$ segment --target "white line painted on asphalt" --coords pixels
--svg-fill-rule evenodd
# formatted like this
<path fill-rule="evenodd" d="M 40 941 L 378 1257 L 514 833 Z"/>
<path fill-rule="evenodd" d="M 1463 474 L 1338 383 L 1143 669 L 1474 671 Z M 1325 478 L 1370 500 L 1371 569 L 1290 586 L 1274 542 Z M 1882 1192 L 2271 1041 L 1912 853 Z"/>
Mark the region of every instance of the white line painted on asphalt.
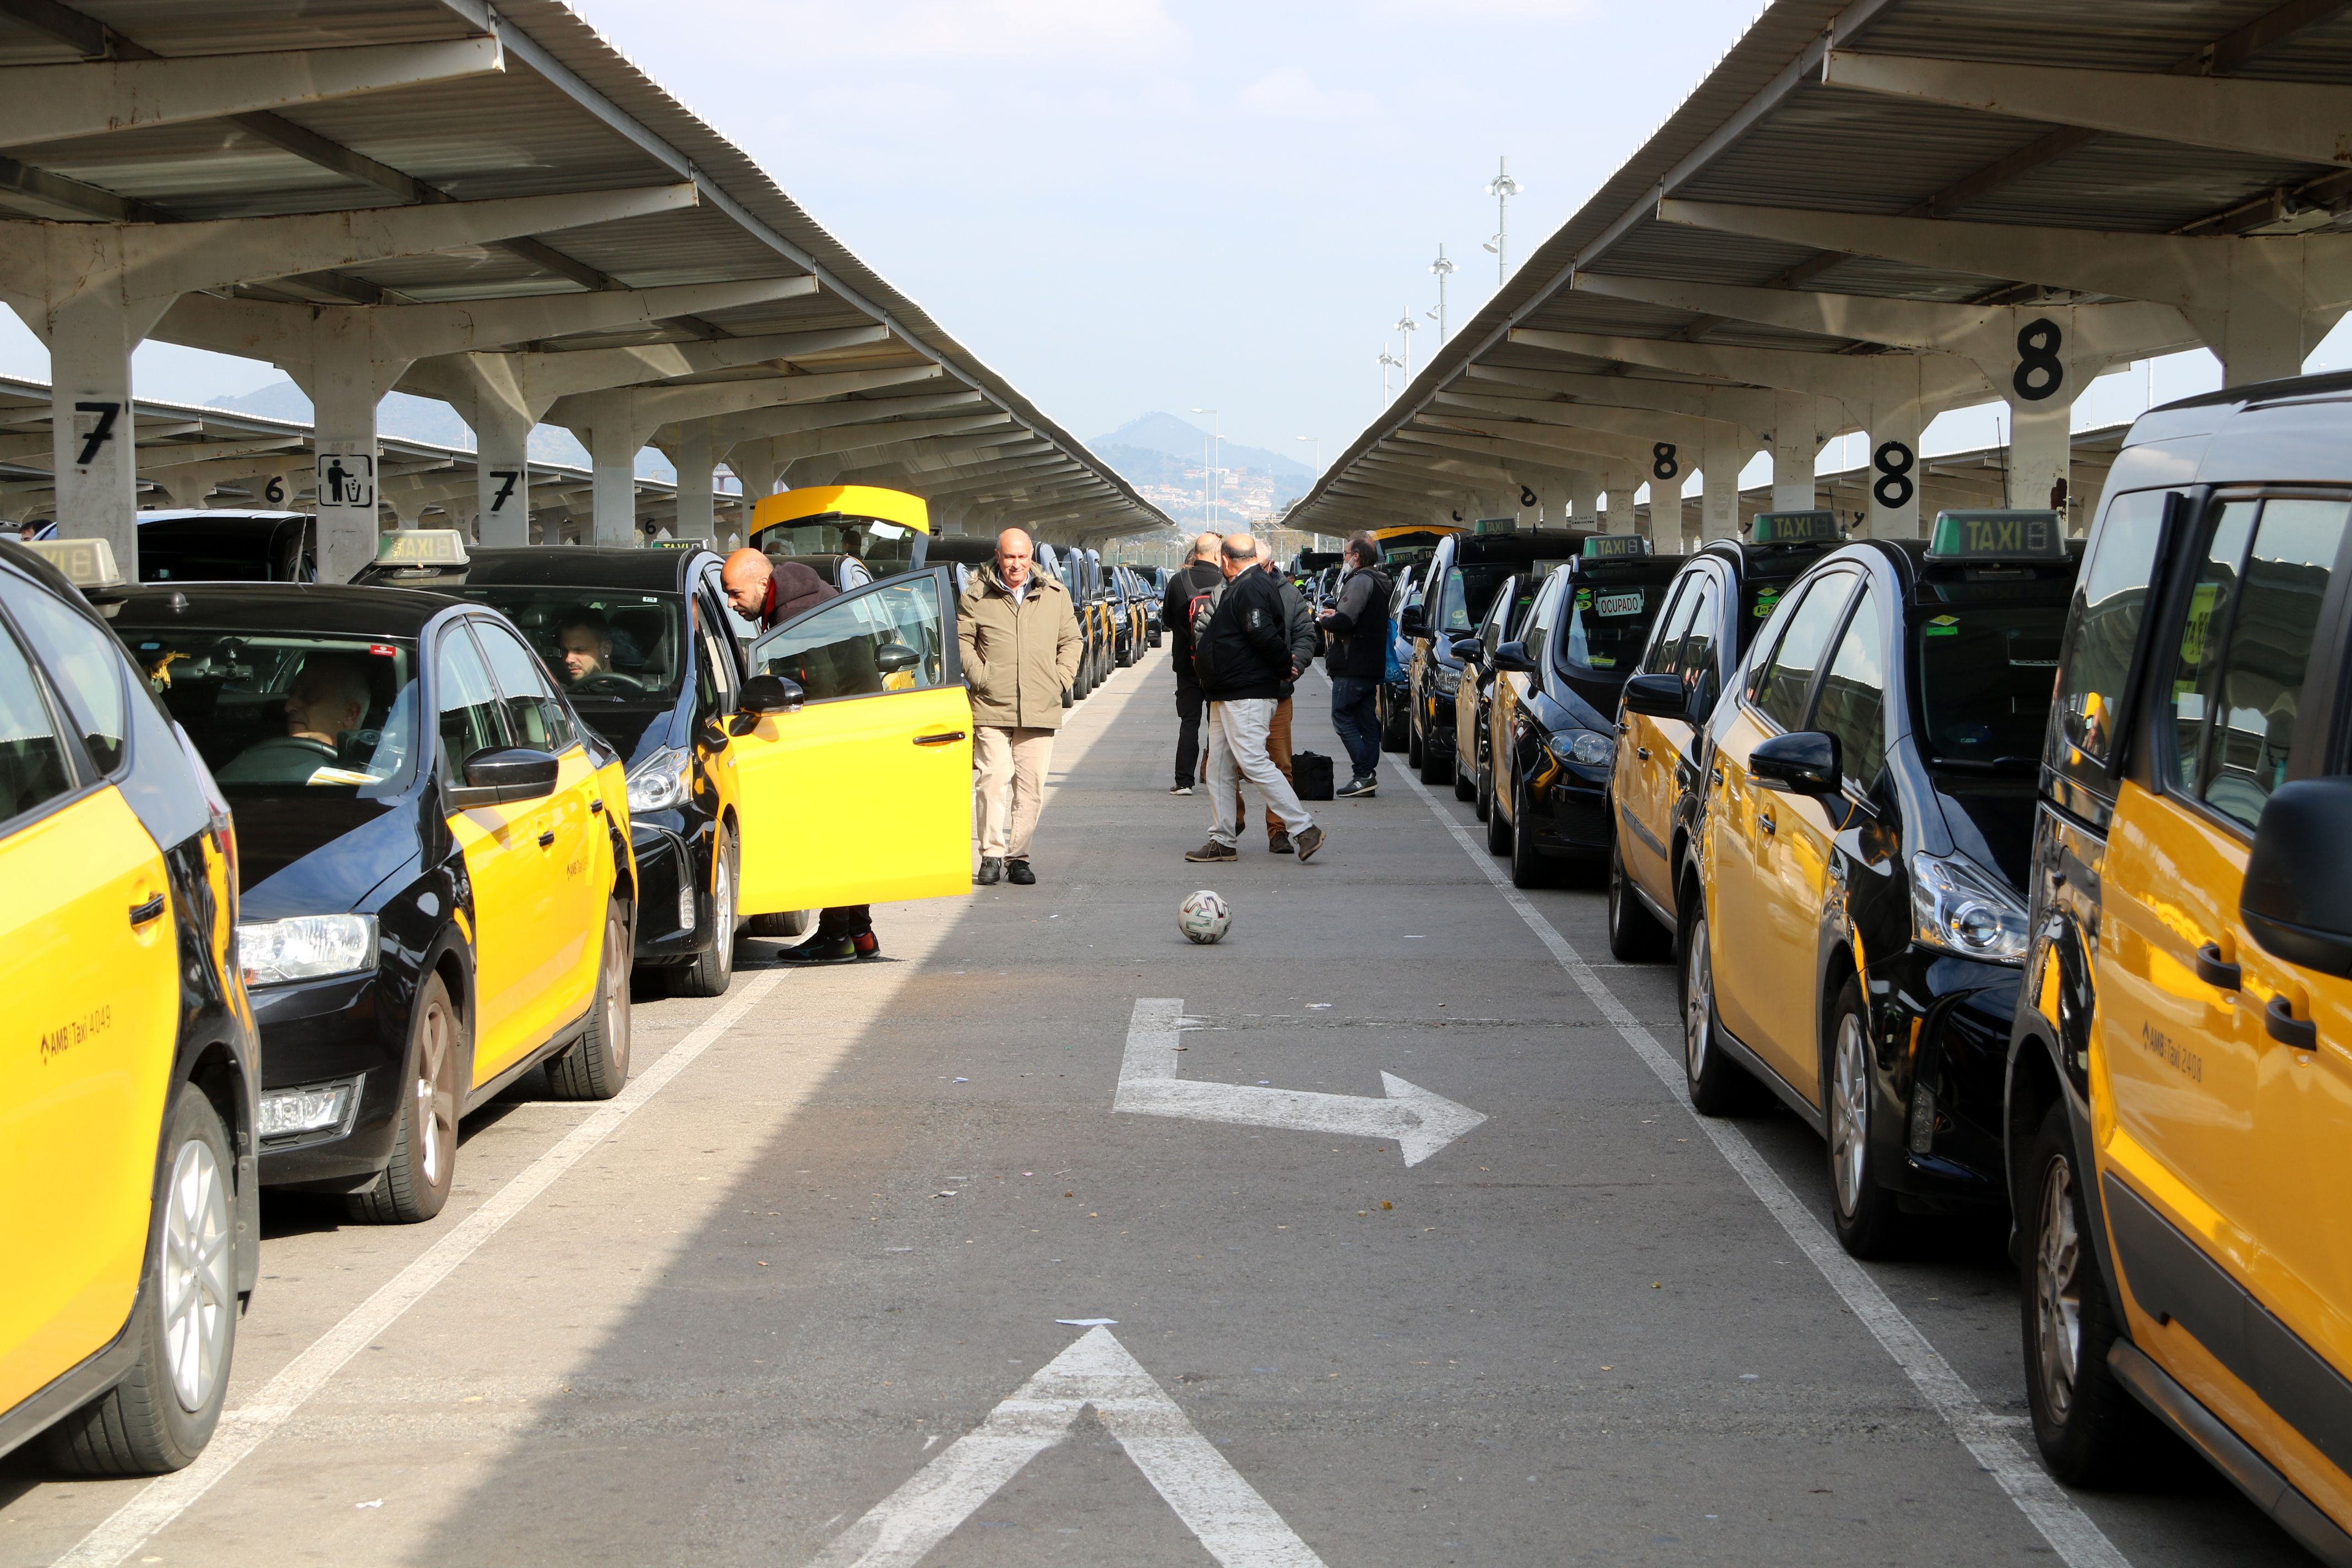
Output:
<path fill-rule="evenodd" d="M 1487 1120 L 1486 1116 L 1385 1071 L 1381 1074 L 1387 1099 L 1181 1080 L 1178 1075 L 1178 1036 L 1185 1023 L 1181 998 L 1140 998 L 1134 1005 L 1113 1110 L 1121 1112 L 1388 1140 L 1394 1142 L 1408 1167 L 1417 1164 Z"/>
<path fill-rule="evenodd" d="M 2128 1561 L 2014 1437 L 2014 1420 L 1990 1411 L 1933 1344 L 1836 1240 L 1735 1124 L 1699 1115 L 1689 1104 L 1684 1069 L 1524 895 L 1426 787 L 1408 771 L 1403 777 L 1583 993 L 1685 1110 L 1738 1174 L 1960 1440 L 2071 1568 L 2128 1568 Z"/>
<path fill-rule="evenodd" d="M 295 1358 L 238 1410 L 226 1413 L 205 1451 L 189 1468 L 152 1481 L 59 1559 L 54 1568 L 114 1568 L 201 1499 L 324 1386 L 341 1368 L 676 1078 L 782 982 L 787 971 L 772 969 L 751 979 L 704 1021 L 636 1076 L 614 1099 L 596 1107 L 574 1128 Z"/>
<path fill-rule="evenodd" d="M 810 1568 L 913 1568 L 1040 1453 L 1062 1440 L 1088 1405 L 1214 1560 L 1226 1568 L 1323 1568 L 1321 1560 L 1193 1426 L 1176 1403 L 1106 1328 L 1097 1327 L 1079 1338 L 991 1412 L 980 1426 L 961 1437 L 826 1546 Z"/>

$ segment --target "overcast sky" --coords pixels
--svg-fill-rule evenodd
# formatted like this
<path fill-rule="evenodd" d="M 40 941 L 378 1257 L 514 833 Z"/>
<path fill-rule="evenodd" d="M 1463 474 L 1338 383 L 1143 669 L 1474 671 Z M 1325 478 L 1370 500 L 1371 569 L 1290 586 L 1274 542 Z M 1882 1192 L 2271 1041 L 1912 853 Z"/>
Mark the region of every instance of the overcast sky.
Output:
<path fill-rule="evenodd" d="M 1639 6 L 1592 0 L 573 0 L 576 8 L 689 108 L 740 145 L 827 227 L 1083 440 L 1148 411 L 1220 408 L 1224 433 L 1253 445 L 1330 458 L 1379 411 L 1381 351 L 1400 342 L 1391 323 L 1435 304 L 1429 265 L 1441 241 L 1457 261 L 1449 314 L 1457 327 L 1494 291 L 1495 202 L 1484 190 L 1503 153 L 1524 188 L 1510 212 L 1515 259 L 1554 229 L 1638 146 L 1740 34 L 1757 0 L 1683 0 Z M 271 367 L 150 343 L 137 364 L 142 395 L 198 402 L 280 379 Z M 2124 374 L 2084 397 L 2078 425 L 2130 417 L 2146 405 L 2147 377 Z M 46 353 L 11 318 L 0 318 L 0 370 L 47 378 Z M 2160 367 L 2159 400 L 2218 384 L 2209 354 Z M 1940 421 L 1929 450 L 1994 439 L 1990 410 Z M 1436 342 L 1435 323 L 1423 320 L 1412 349 L 1418 365 Z"/>

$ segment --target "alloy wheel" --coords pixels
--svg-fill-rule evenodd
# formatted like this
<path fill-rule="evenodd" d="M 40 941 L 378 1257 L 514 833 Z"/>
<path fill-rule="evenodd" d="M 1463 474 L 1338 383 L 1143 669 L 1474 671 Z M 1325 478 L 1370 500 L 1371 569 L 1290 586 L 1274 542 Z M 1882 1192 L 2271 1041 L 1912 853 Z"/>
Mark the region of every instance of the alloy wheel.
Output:
<path fill-rule="evenodd" d="M 626 1081 L 629 1055 L 630 1010 L 627 1002 L 629 967 L 629 933 L 617 907 L 607 913 L 606 957 L 601 976 L 602 991 L 598 1005 L 603 1010 L 603 1024 L 606 1039 L 611 1042 L 611 1058 L 619 1069 L 619 1082 Z"/>
<path fill-rule="evenodd" d="M 1832 1166 L 1840 1213 L 1850 1215 L 1855 1214 L 1862 1200 L 1867 1155 L 1870 1082 L 1867 1047 L 1862 1020 L 1850 1011 L 1840 1017 L 1835 1050 L 1829 1119 Z"/>
<path fill-rule="evenodd" d="M 163 1266 L 160 1278 L 166 1368 L 181 1407 L 192 1413 L 206 1408 L 226 1370 L 236 1303 L 232 1270 L 230 1207 L 224 1173 L 209 1144 L 193 1139 L 182 1146 L 174 1160 L 167 1190 Z"/>
<path fill-rule="evenodd" d="M 418 1131 L 421 1172 L 426 1185 L 437 1190 L 444 1184 L 446 1163 L 454 1152 L 458 1115 L 454 1069 L 456 1048 L 454 1022 L 446 1005 L 436 999 L 429 1005 L 421 1026 L 412 1114 Z"/>
<path fill-rule="evenodd" d="M 1705 1071 L 1711 1036 L 1712 993 L 1711 964 L 1706 920 L 1703 914 L 1695 920 L 1690 931 L 1684 1000 L 1684 1025 L 1686 1074 L 1691 1082 L 1698 1082 Z"/>
<path fill-rule="evenodd" d="M 2034 1268 L 2035 1344 L 2043 1396 L 2053 1425 L 2063 1426 L 2071 1412 L 2082 1341 L 2081 1244 L 2072 1195 L 2073 1178 L 2070 1162 L 2062 1157 L 2052 1160 L 2045 1170 Z"/>

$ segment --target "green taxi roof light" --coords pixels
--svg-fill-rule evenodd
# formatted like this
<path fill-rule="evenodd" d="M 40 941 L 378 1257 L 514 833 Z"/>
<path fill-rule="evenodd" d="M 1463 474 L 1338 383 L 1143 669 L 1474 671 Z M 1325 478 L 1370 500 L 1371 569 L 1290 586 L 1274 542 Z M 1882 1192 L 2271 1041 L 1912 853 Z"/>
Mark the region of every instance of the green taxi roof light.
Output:
<path fill-rule="evenodd" d="M 84 591 L 116 587 L 124 584 L 109 541 L 97 538 L 59 539 L 24 542 L 26 546 L 42 556 L 76 587 Z"/>
<path fill-rule="evenodd" d="M 1934 562 L 2021 562 L 2064 560 L 2066 552 L 2064 531 L 2057 511 L 2045 509 L 1984 509 L 1941 511 L 1937 514 L 1925 555 Z"/>
<path fill-rule="evenodd" d="M 1828 542 L 1841 542 L 1843 536 L 1832 510 L 1811 510 L 1758 512 L 1750 521 L 1748 542 L 1757 545 Z"/>
<path fill-rule="evenodd" d="M 1632 534 L 1596 534 L 1586 537 L 1582 545 L 1582 557 L 1588 560 L 1603 560 L 1646 556 L 1652 553 L 1652 541 L 1646 537 Z"/>
<path fill-rule="evenodd" d="M 1483 518 L 1475 520 L 1473 531 L 1478 535 L 1506 534 L 1516 533 L 1517 527 L 1517 516 L 1510 517 Z"/>
<path fill-rule="evenodd" d="M 469 559 L 465 534 L 457 530 L 394 530 L 380 536 L 376 560 L 384 563 L 420 566 L 455 566 L 467 564 Z"/>

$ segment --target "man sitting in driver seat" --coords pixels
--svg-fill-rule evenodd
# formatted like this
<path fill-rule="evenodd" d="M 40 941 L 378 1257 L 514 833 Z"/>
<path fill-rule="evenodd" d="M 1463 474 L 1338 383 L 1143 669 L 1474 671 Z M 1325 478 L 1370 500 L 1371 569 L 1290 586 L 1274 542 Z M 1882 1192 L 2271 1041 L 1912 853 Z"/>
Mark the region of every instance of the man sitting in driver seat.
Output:
<path fill-rule="evenodd" d="M 306 784 L 320 769 L 336 767 L 343 737 L 362 727 L 372 700 L 372 686 L 365 664 L 355 656 L 315 651 L 307 656 L 284 703 L 286 734 L 257 742 L 231 761 L 218 773 L 221 782 L 247 784 Z"/>
<path fill-rule="evenodd" d="M 603 613 L 592 606 L 583 606 L 567 614 L 559 624 L 557 637 L 558 650 L 557 668 L 566 686 L 576 686 L 593 677 L 611 673 L 614 645 L 608 622 Z"/>

